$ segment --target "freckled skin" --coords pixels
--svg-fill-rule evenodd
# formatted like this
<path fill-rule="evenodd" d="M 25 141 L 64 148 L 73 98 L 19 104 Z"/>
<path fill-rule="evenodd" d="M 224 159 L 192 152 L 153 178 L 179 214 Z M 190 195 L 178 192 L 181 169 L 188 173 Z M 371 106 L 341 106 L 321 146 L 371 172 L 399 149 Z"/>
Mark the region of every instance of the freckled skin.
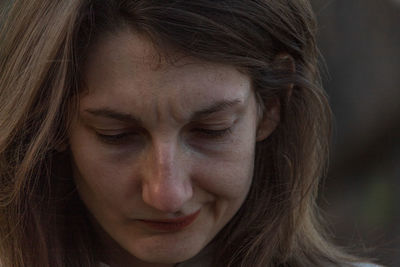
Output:
<path fill-rule="evenodd" d="M 257 106 L 248 77 L 229 66 L 205 62 L 187 57 L 182 57 L 173 65 L 164 61 L 159 62 L 151 43 L 141 36 L 128 32 L 123 32 L 102 39 L 94 48 L 88 59 L 85 76 L 88 91 L 81 96 L 78 113 L 72 124 L 69 137 L 74 177 L 80 196 L 97 222 L 110 239 L 104 244 L 109 251 L 122 250 L 123 258 L 111 253 L 106 257 L 112 266 L 168 266 L 188 259 L 200 252 L 230 220 L 241 206 L 249 190 L 252 179 L 257 122 Z M 190 215 L 199 210 L 200 214 L 192 224 L 178 231 L 159 231 L 143 224 L 140 220 L 159 220 Z M 104 108 L 135 116 L 141 123 L 124 121 L 109 117 L 90 114 L 87 110 Z M 193 120 L 192 114 L 217 102 L 238 100 L 236 104 L 224 109 Z M 99 135 L 125 134 L 121 141 L 102 139 Z M 222 130 L 227 128 L 231 129 L 222 136 L 209 135 L 209 131 Z"/>

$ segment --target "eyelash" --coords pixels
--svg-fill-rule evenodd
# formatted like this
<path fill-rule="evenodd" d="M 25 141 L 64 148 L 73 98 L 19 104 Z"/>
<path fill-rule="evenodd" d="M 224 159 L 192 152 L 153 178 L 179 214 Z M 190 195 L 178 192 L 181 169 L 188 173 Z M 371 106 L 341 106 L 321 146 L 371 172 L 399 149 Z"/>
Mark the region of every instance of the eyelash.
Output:
<path fill-rule="evenodd" d="M 203 137 L 211 139 L 219 139 L 227 136 L 231 134 L 232 130 L 230 127 L 228 128 L 219 130 L 215 130 L 199 128 L 193 129 L 193 131 L 199 134 Z M 113 135 L 105 135 L 100 133 L 96 133 L 99 138 L 104 142 L 110 144 L 116 145 L 121 144 L 127 141 L 132 136 L 136 134 L 132 133 L 126 132 L 128 133 L 124 133 Z"/>
<path fill-rule="evenodd" d="M 124 133 L 113 135 L 106 135 L 98 133 L 96 133 L 99 138 L 104 142 L 110 144 L 115 144 L 115 145 L 123 143 L 132 135 L 135 135 L 132 133 Z"/>
<path fill-rule="evenodd" d="M 231 135 L 232 130 L 233 129 L 229 128 L 219 130 L 215 130 L 198 128 L 199 129 L 194 129 L 195 131 L 204 136 L 208 138 L 221 138 L 229 135 L 230 133 Z"/>

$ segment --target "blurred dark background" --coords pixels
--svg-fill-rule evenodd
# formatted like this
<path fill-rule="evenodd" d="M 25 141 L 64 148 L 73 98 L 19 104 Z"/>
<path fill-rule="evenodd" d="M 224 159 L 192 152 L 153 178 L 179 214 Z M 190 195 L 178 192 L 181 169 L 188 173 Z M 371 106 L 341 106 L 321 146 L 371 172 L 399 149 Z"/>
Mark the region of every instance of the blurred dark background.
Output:
<path fill-rule="evenodd" d="M 329 97 L 335 117 L 335 130 L 329 174 L 322 187 L 320 202 L 334 237 L 339 244 L 350 248 L 364 256 L 374 258 L 380 263 L 386 266 L 400 266 L 400 50 L 400 0 L 311 0 L 319 21 L 319 40 L 320 48 L 326 63 L 327 71 L 323 76 L 324 85 Z"/>

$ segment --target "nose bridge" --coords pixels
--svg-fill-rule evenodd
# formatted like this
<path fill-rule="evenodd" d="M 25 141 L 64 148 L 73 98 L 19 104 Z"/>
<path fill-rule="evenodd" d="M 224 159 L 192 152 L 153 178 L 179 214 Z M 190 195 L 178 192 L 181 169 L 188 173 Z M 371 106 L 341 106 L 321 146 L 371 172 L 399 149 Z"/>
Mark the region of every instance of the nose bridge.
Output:
<path fill-rule="evenodd" d="M 143 185 L 143 199 L 145 203 L 159 210 L 166 212 L 178 212 L 183 206 L 192 196 L 192 190 L 190 180 L 190 178 L 183 165 L 184 156 L 178 146 L 178 143 L 172 139 L 158 139 L 153 141 L 153 145 L 148 158 L 148 165 L 145 167 L 148 168 L 147 174 L 144 178 Z"/>
<path fill-rule="evenodd" d="M 152 150 L 150 157 L 151 176 L 147 178 L 149 179 L 149 183 L 157 184 L 170 183 L 174 180 L 178 178 L 174 172 L 177 164 L 178 166 L 178 158 L 176 146 L 173 141 L 167 141 L 158 141 L 154 142 Z"/>
<path fill-rule="evenodd" d="M 174 172 L 175 170 L 174 166 L 178 164 L 178 158 L 176 144 L 170 140 L 160 141 L 154 142 L 152 154 L 150 160 L 153 161 L 153 175 L 152 179 L 155 181 L 159 180 L 163 182 L 167 182 L 170 180 L 176 179 Z"/>

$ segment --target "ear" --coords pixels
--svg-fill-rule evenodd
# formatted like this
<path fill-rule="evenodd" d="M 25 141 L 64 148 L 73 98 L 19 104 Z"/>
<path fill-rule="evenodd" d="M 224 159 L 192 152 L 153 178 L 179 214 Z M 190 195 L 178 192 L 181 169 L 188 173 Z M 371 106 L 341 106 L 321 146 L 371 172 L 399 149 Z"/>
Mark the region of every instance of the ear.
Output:
<path fill-rule="evenodd" d="M 67 141 L 65 141 L 61 143 L 57 145 L 56 144 L 55 150 L 60 153 L 66 151 L 69 145 Z"/>
<path fill-rule="evenodd" d="M 265 109 L 264 112 L 259 112 L 260 116 L 258 117 L 260 117 L 257 128 L 256 139 L 257 142 L 262 141 L 269 137 L 276 128 L 278 125 L 280 121 L 280 113 L 281 107 L 279 99 L 276 96 L 269 104 Z"/>
<path fill-rule="evenodd" d="M 293 74 L 296 72 L 296 67 L 294 58 L 289 54 L 287 53 L 279 53 L 279 54 L 275 56 L 272 66 L 275 70 Z M 292 94 L 294 85 L 293 84 L 289 84 L 283 89 L 287 90 L 287 99 L 291 99 L 290 98 Z"/>
<path fill-rule="evenodd" d="M 261 141 L 265 139 L 275 130 L 278 125 L 280 121 L 281 107 L 281 103 L 278 96 L 277 96 L 268 103 L 264 104 L 265 106 L 264 110 L 260 112 L 259 111 L 260 117 L 257 130 L 256 141 Z M 294 58 L 290 54 L 286 53 L 280 53 L 274 57 L 271 67 L 277 71 L 281 71 L 289 74 L 296 72 Z M 283 86 L 282 90 L 285 90 L 287 100 L 289 100 L 292 94 L 294 85 L 292 84 L 288 84 Z"/>

